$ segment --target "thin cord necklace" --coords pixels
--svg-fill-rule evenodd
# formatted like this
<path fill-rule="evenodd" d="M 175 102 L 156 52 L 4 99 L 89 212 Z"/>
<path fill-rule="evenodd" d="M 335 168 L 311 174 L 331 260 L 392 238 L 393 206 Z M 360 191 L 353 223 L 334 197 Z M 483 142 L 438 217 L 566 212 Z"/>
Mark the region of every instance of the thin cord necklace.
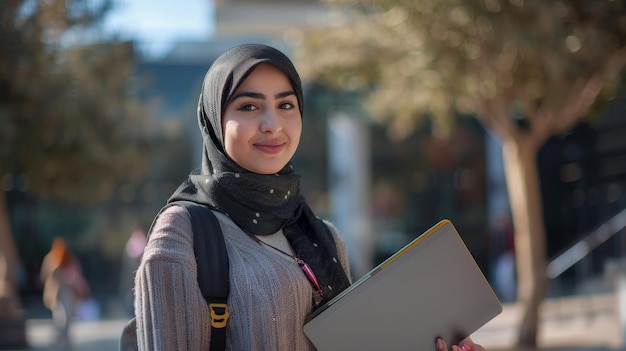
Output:
<path fill-rule="evenodd" d="M 262 246 L 264 245 L 284 255 L 289 257 L 295 261 L 302 270 L 309 281 L 312 285 L 314 289 L 314 294 L 313 294 L 315 305 L 319 305 L 319 304 L 322 299 L 323 295 L 323 291 L 313 271 L 307 263 L 301 259 L 297 257 L 293 251 L 293 249 L 289 243 L 288 244 L 292 254 L 290 254 L 272 245 L 261 240 L 255 235 L 247 232 L 245 233 L 255 241 Z"/>

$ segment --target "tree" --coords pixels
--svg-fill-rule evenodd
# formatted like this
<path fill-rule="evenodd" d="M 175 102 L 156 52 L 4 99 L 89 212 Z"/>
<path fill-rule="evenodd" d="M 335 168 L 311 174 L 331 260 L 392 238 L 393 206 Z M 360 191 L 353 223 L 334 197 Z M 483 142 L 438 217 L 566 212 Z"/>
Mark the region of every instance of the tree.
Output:
<path fill-rule="evenodd" d="M 39 1 L 29 0 L 6 0 L 0 8 L 0 126 L 0 174 L 4 188 L 0 195 L 0 292 L 0 323 L 5 324 L 20 320 L 19 303 L 12 275 L 19 258 L 15 248 L 8 214 L 5 190 L 15 187 L 17 183 L 31 196 L 65 202 L 96 204 L 109 199 L 119 179 L 138 182 L 149 161 L 147 153 L 150 129 L 142 106 L 133 94 L 130 77 L 133 71 L 133 50 L 130 44 L 100 37 L 97 31 L 97 23 L 111 7 L 112 1 L 64 0 Z"/>
<path fill-rule="evenodd" d="M 503 0 L 467 1 L 457 0 L 365 0 L 326 0 L 337 16 L 331 26 L 306 33 L 297 57 L 305 78 L 361 93 L 373 116 L 389 123 L 390 135 L 401 138 L 426 116 L 431 117 L 435 134 L 446 136 L 454 113 L 472 114 L 500 137 L 515 231 L 516 262 L 518 271 L 518 299 L 524 311 L 516 342 L 520 347 L 536 347 L 539 320 L 538 310 L 546 289 L 546 242 L 536 158 L 539 150 L 549 137 L 565 132 L 586 117 L 617 93 L 626 58 L 626 10 L 624 2 L 604 0 L 587 1 Z"/>

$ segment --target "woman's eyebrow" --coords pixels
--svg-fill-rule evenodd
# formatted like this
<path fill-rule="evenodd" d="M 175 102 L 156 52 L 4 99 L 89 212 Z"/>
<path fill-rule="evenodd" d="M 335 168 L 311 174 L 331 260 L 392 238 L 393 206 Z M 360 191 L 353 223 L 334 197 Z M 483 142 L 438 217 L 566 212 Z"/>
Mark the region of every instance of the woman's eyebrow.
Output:
<path fill-rule="evenodd" d="M 242 97 L 248 97 L 258 99 L 264 99 L 266 95 L 259 93 L 243 91 L 233 96 L 232 100 L 235 100 Z"/>
<path fill-rule="evenodd" d="M 288 96 L 295 95 L 295 92 L 293 91 L 284 91 L 286 92 L 282 92 L 275 95 L 275 98 L 280 99 L 278 98 L 283 98 Z"/>
<path fill-rule="evenodd" d="M 232 100 L 234 100 L 243 97 L 248 97 L 256 99 L 265 99 L 265 95 L 261 93 L 243 91 L 233 96 Z M 295 91 L 286 91 L 275 94 L 277 95 L 274 97 L 278 99 L 293 95 L 295 95 Z"/>

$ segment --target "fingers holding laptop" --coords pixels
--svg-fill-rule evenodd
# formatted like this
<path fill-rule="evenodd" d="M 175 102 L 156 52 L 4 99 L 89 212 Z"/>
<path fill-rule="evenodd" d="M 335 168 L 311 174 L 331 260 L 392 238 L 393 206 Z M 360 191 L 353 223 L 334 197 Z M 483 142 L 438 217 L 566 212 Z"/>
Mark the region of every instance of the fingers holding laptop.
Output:
<path fill-rule="evenodd" d="M 487 351 L 484 347 L 480 345 L 475 343 L 468 337 L 463 340 L 457 345 L 452 345 L 451 351 Z M 439 351 L 449 351 L 447 344 L 444 339 L 440 338 L 436 338 L 436 349 Z"/>

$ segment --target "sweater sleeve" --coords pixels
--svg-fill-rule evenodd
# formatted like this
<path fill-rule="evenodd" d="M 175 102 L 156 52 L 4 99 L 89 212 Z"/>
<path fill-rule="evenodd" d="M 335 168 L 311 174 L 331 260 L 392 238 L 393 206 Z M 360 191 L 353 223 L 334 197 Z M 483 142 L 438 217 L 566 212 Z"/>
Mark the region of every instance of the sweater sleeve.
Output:
<path fill-rule="evenodd" d="M 138 270 L 135 277 L 135 307 L 137 319 L 137 336 L 139 350 L 194 350 L 207 349 L 210 341 L 209 314 L 208 308 L 197 284 L 197 268 L 193 248 L 192 228 L 190 216 L 186 210 L 179 206 L 171 206 L 162 211 L 156 218 Z"/>

